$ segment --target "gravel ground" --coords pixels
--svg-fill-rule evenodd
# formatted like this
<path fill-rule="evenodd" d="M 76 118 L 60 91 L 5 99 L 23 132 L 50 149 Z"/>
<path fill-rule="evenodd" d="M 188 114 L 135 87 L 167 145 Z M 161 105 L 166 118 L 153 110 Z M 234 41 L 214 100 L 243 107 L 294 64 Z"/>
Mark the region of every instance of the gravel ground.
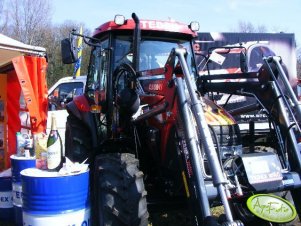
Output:
<path fill-rule="evenodd" d="M 170 212 L 153 213 L 150 217 L 148 226 L 193 226 L 193 222 L 191 218 L 187 212 L 187 214 L 178 212 L 179 211 L 168 211 Z M 223 213 L 223 207 L 213 208 L 213 215 L 217 216 L 221 213 Z M 287 224 L 284 226 L 301 226 L 299 219 L 294 220 L 291 224 Z M 0 221 L 0 226 L 15 226 L 14 223 L 10 222 L 6 222 Z"/>

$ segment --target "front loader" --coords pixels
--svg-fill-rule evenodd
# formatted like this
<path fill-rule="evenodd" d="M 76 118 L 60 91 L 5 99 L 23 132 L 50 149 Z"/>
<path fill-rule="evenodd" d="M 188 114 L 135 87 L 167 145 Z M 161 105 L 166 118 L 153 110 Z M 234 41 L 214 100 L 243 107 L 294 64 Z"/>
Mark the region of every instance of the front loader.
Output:
<path fill-rule="evenodd" d="M 269 129 L 263 137 L 254 130 L 254 121 L 250 121 L 249 129 L 249 133 L 245 135 L 243 146 L 249 146 L 248 152 L 254 156 L 254 163 L 261 162 L 257 166 L 260 172 L 256 173 L 244 164 L 248 163 L 253 164 L 252 160 L 248 160 L 248 156 L 244 154 L 240 157 L 239 163 L 243 166 L 244 170 L 238 175 L 239 181 L 243 186 L 252 187 L 249 192 L 254 193 L 260 192 L 271 193 L 283 192 L 282 195 L 287 195 L 289 190 L 291 194 L 293 202 L 300 218 L 300 199 L 297 198 L 300 191 L 300 126 L 299 124 L 301 117 L 300 105 L 288 80 L 282 65 L 281 58 L 277 56 L 263 57 L 264 64 L 258 71 L 249 73 L 203 76 L 199 77 L 197 82 L 198 91 L 202 93 L 219 92 L 226 93 L 232 95 L 248 96 L 255 98 L 257 103 L 252 106 L 242 106 L 231 111 L 232 115 L 245 113 L 260 109 L 266 114 L 269 120 Z M 232 78 L 231 82 L 224 83 L 219 80 L 226 78 Z M 277 168 L 272 176 L 271 168 Z M 262 139 L 257 139 L 259 135 Z M 257 158 L 260 154 L 262 157 Z M 276 175 L 278 170 L 279 176 Z M 237 78 L 237 82 L 233 81 Z M 270 166 L 275 164 L 278 166 Z M 266 174 L 262 172 L 266 170 Z M 272 159 L 277 156 L 275 160 Z M 269 166 L 265 169 L 268 164 Z"/>

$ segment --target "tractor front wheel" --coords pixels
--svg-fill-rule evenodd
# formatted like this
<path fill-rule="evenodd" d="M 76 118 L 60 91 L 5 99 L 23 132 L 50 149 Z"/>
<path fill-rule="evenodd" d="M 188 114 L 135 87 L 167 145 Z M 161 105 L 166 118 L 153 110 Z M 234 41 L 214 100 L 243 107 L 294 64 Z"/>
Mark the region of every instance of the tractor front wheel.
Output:
<path fill-rule="evenodd" d="M 94 202 L 94 221 L 96 221 L 96 225 L 105 226 L 148 226 L 148 215 L 146 197 L 146 193 L 143 180 L 143 173 L 138 170 L 138 161 L 133 154 L 123 153 L 111 153 L 109 154 L 102 154 L 96 157 L 94 168 L 94 190 L 93 188 L 94 200 L 91 201 Z"/>

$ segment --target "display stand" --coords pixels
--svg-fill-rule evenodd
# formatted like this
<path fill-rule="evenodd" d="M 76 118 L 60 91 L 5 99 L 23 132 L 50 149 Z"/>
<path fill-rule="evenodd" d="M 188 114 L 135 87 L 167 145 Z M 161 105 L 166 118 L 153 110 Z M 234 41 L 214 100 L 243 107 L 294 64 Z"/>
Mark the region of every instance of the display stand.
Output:
<path fill-rule="evenodd" d="M 32 137 L 38 134 L 46 132 L 48 104 L 48 94 L 46 78 L 47 63 L 46 58 L 46 52 L 45 48 L 27 45 L 0 34 L 0 172 L 10 167 L 10 156 L 16 153 L 16 133 L 19 132 L 28 134 Z"/>

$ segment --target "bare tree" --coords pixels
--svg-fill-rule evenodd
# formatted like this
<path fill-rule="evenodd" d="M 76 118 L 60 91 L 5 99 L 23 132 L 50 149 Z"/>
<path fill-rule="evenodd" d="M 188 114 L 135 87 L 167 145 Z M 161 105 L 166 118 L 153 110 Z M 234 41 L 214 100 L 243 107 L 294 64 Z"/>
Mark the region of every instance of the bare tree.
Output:
<path fill-rule="evenodd" d="M 43 40 L 48 29 L 51 24 L 51 6 L 48 0 L 7 0 L 9 4 L 8 10 L 10 19 L 9 24 L 9 35 L 14 38 L 27 44 L 35 45 L 39 45 L 43 44 Z"/>
<path fill-rule="evenodd" d="M 301 47 L 297 48 L 296 54 L 297 56 L 297 76 L 300 80 L 301 78 Z"/>
<path fill-rule="evenodd" d="M 55 26 L 51 24 L 52 9 L 51 0 L 0 0 L 0 29 L 5 27 L 5 31 L 3 33 L 15 39 L 27 44 L 45 47 L 47 51 L 48 64 L 47 81 L 49 87 L 55 83 L 59 78 L 73 75 L 74 65 L 63 65 L 61 58 L 60 45 L 63 38 L 69 37 L 70 31 L 74 28 L 79 29 L 81 25 L 85 28 L 84 24 L 80 24 L 70 21 L 66 21 L 60 25 Z M 81 70 L 82 74 L 86 74 L 87 72 L 89 49 L 84 44 L 83 48 Z M 5 11 L 11 20 L 7 20 L 4 16 Z M 83 34 L 88 34 L 91 32 L 85 29 Z"/>
<path fill-rule="evenodd" d="M 301 78 L 301 60 L 298 60 L 297 63 L 297 76 L 300 80 Z"/>
<path fill-rule="evenodd" d="M 4 7 L 4 2 L 5 2 L 4 0 L 0 0 L 0 32 L 3 33 L 7 30 L 8 17 L 7 12 Z"/>
<path fill-rule="evenodd" d="M 239 21 L 238 24 L 238 30 L 239 32 L 248 33 L 253 33 L 257 32 L 259 33 L 263 33 L 267 32 L 267 29 L 265 25 L 261 25 L 255 26 L 250 22 L 243 21 Z"/>
<path fill-rule="evenodd" d="M 4 0 L 0 0 L 0 22 L 3 23 L 3 17 L 2 19 L 3 15 L 4 9 L 3 11 L 4 6 L 3 8 Z"/>
<path fill-rule="evenodd" d="M 297 58 L 297 60 L 301 62 L 301 46 L 298 46 L 296 43 L 297 48 L 296 52 Z"/>

